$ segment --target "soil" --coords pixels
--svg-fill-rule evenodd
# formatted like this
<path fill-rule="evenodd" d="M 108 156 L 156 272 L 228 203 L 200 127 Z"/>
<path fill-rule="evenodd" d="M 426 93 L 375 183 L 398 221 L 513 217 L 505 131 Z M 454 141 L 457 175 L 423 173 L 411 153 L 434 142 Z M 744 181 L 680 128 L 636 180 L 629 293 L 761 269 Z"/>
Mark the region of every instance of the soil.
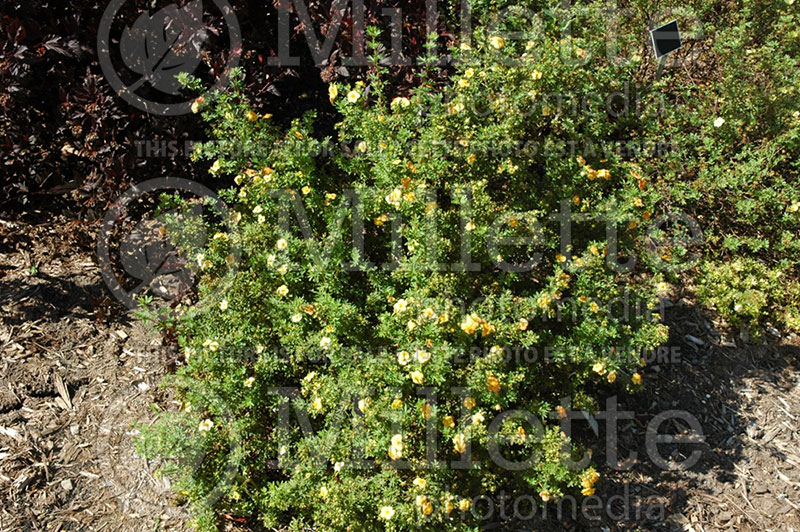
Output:
<path fill-rule="evenodd" d="M 126 308 L 110 299 L 95 262 L 93 234 L 88 228 L 64 217 L 48 217 L 35 212 L 21 219 L 0 221 L 0 354 L 0 531 L 77 530 L 129 531 L 182 530 L 188 518 L 183 509 L 172 504 L 169 480 L 155 476 L 159 464 L 147 462 L 135 454 L 132 443 L 136 422 L 150 422 L 158 416 L 158 408 L 173 408 L 168 394 L 157 386 L 166 366 L 160 339 L 129 314 Z"/>
<path fill-rule="evenodd" d="M 94 234 L 90 226 L 62 217 L 34 211 L 0 221 L 0 531 L 77 530 L 130 531 L 185 530 L 190 516 L 175 502 L 168 479 L 157 477 L 158 464 L 137 457 L 132 443 L 137 423 L 151 423 L 165 410 L 177 408 L 168 391 L 157 386 L 169 363 L 160 338 L 111 298 L 96 265 Z M 514 527 L 518 530 L 571 530 L 800 531 L 800 338 L 766 334 L 762 340 L 743 340 L 692 303 L 690 289 L 672 295 L 667 315 L 674 357 L 651 362 L 644 373 L 644 392 L 634 395 L 619 394 L 619 410 L 634 411 L 634 418 L 619 421 L 620 458 L 638 454 L 627 471 L 606 466 L 604 422 L 599 421 L 599 437 L 592 434 L 591 424 L 575 422 L 576 430 L 587 431 L 602 477 L 596 494 L 607 508 L 596 512 L 600 519 L 569 515 Z M 659 444 L 659 452 L 674 464 L 699 449 L 701 457 L 689 470 L 661 468 L 647 455 L 645 432 L 657 414 L 670 410 L 686 411 L 699 421 L 704 443 Z M 660 432 L 685 433 L 688 423 L 674 419 L 664 422 Z"/>

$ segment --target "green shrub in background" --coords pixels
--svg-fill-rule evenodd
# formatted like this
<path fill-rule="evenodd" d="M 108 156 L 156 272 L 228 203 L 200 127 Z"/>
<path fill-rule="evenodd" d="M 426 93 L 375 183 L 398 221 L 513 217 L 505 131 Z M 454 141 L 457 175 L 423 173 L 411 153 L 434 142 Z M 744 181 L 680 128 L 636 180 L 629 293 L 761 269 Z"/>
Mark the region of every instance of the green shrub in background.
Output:
<path fill-rule="evenodd" d="M 587 3 L 566 13 L 581 24 L 566 39 L 554 5 L 528 35 L 513 41 L 502 31 L 530 28 L 524 19 L 507 18 L 502 28 L 478 25 L 471 40 L 450 50 L 459 60 L 448 86 L 439 86 L 428 65 L 416 90 L 396 95 L 377 66 L 363 82 L 330 85 L 330 97 L 341 114 L 337 139 L 315 137 L 313 113 L 281 131 L 244 99 L 242 81 L 196 105 L 216 140 L 200 146 L 195 155 L 212 161 L 211 174 L 234 177 L 236 185 L 221 194 L 235 213 L 233 233 L 220 233 L 205 250 L 189 250 L 202 277 L 200 301 L 176 318 L 185 360 L 168 382 L 182 390 L 184 411 L 145 431 L 138 445 L 145 454 L 183 457 L 174 468 L 182 495 L 193 504 L 200 528 L 213 529 L 216 511 L 259 518 L 266 526 L 327 530 L 477 530 L 482 523 L 469 511 L 477 496 L 533 495 L 542 502 L 569 493 L 593 494 L 598 474 L 559 426 L 562 398 L 570 398 L 572 407 L 594 411 L 602 385 L 640 386 L 638 353 L 665 342 L 667 329 L 651 316 L 660 290 L 696 272 L 699 297 L 733 323 L 753 325 L 776 308 L 785 326 L 798 326 L 787 296 L 796 284 L 796 241 L 786 236 L 797 230 L 796 98 L 758 98 L 752 83 L 731 80 L 743 67 L 719 52 L 719 69 L 682 95 L 672 76 L 650 85 L 643 48 L 624 61 L 606 61 L 606 22 L 599 3 Z M 761 61 L 747 65 L 777 85 L 777 94 L 795 94 L 789 59 L 768 65 L 763 58 L 790 52 L 793 15 L 782 7 L 775 11 L 771 40 L 751 43 Z M 682 209 L 698 220 L 706 235 L 701 266 L 695 270 L 697 243 L 666 238 Z M 651 148 L 667 140 L 677 147 L 670 154 L 641 152 L 634 158 L 614 146 L 620 139 Z M 716 30 L 727 36 L 755 32 L 743 16 L 728 14 Z M 622 29 L 646 27 L 647 4 L 639 1 L 622 20 Z M 648 112 L 626 112 L 623 98 L 608 96 L 633 90 Z M 564 240 L 560 221 L 568 208 L 574 215 L 570 240 Z M 773 130 L 758 121 L 763 112 L 782 117 Z M 232 272 L 231 243 L 243 252 Z M 702 21 L 712 4 L 691 6 Z M 526 465 L 517 469 L 496 459 L 498 455 Z M 617 231 L 616 246 L 608 246 L 607 228 Z M 526 348 L 539 356 L 519 359 L 514 353 Z M 510 411 L 529 412 L 533 418 L 505 416 Z M 745 113 L 741 101 L 759 108 Z M 461 468 L 468 456 L 479 464 Z M 374 65 L 382 55 L 372 46 Z"/>
<path fill-rule="evenodd" d="M 713 3 L 702 1 L 689 3 L 702 23 L 706 37 L 698 63 L 687 65 L 653 85 L 653 89 L 669 95 L 671 101 L 659 119 L 642 123 L 647 135 L 664 134 L 680 148 L 664 161 L 645 161 L 643 171 L 657 177 L 654 185 L 662 202 L 673 204 L 693 216 L 703 228 L 707 242 L 698 276 L 700 301 L 717 309 L 725 319 L 754 333 L 767 320 L 797 332 L 798 265 L 800 261 L 800 124 L 800 75 L 797 68 L 800 51 L 797 4 L 784 1 L 746 1 L 722 14 L 715 11 Z"/>

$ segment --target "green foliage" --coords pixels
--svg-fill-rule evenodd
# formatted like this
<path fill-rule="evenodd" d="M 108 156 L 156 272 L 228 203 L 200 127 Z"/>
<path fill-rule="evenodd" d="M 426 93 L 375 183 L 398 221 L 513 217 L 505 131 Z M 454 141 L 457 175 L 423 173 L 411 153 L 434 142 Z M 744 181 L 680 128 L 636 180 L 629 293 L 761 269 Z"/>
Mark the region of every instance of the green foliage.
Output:
<path fill-rule="evenodd" d="M 764 317 L 773 316 L 790 329 L 800 330 L 800 315 L 798 311 L 800 300 L 800 292 L 796 283 L 787 282 L 784 273 L 772 269 L 752 259 L 738 258 L 730 262 L 720 263 L 709 262 L 704 264 L 698 279 L 697 293 L 702 303 L 717 312 L 729 323 L 735 326 L 742 326 L 758 337 Z"/>
<path fill-rule="evenodd" d="M 212 141 L 201 145 L 194 156 L 210 161 L 213 176 L 234 176 L 236 185 L 220 194 L 236 213 L 228 221 L 235 228 L 194 256 L 203 283 L 197 305 L 180 313 L 175 323 L 186 356 L 170 383 L 182 389 L 185 410 L 148 431 L 142 448 L 149 453 L 208 457 L 192 468 L 192 460 L 176 471 L 186 496 L 202 513 L 198 524 L 211 527 L 211 510 L 259 517 L 267 527 L 290 526 L 292 530 L 475 530 L 482 524 L 466 510 L 473 497 L 493 494 L 538 495 L 543 500 L 573 492 L 593 493 L 596 474 L 588 463 L 570 467 L 582 455 L 580 444 L 563 435 L 557 422 L 561 399 L 570 397 L 574 408 L 596 410 L 597 394 L 611 382 L 636 389 L 639 359 L 620 354 L 650 349 L 666 341 L 667 329 L 651 316 L 664 281 L 693 270 L 697 252 L 705 253 L 697 295 L 733 323 L 755 326 L 766 312 L 779 312 L 784 324 L 796 327 L 797 182 L 797 72 L 783 55 L 797 46 L 790 41 L 796 16 L 782 7 L 765 15 L 752 6 L 726 17 L 711 36 L 720 62 L 718 78 L 704 80 L 706 86 L 670 86 L 669 79 L 646 85 L 642 77 L 647 68 L 639 52 L 626 61 L 606 61 L 608 29 L 598 3 L 576 6 L 571 12 L 546 8 L 540 25 L 531 30 L 518 18 L 477 27 L 470 42 L 449 50 L 459 60 L 443 88 L 428 63 L 416 89 L 397 94 L 376 65 L 362 82 L 330 85 L 330 97 L 341 115 L 335 139 L 314 134 L 314 112 L 281 129 L 243 97 L 244 82 L 235 78 L 230 90 L 197 102 L 196 109 L 210 125 Z M 677 147 L 668 154 L 641 152 L 632 157 L 609 142 L 621 139 L 653 147 L 666 138 Z M 704 228 L 705 246 L 692 239 L 673 214 L 683 209 Z M 765 97 L 752 80 L 739 80 L 743 62 L 773 84 L 775 93 Z M 622 20 L 622 29 L 646 23 L 647 2 L 636 2 Z M 752 9 L 775 33 L 755 43 L 746 10 Z M 554 214 L 568 210 L 585 218 L 573 221 L 570 242 Z M 633 112 L 625 107 L 624 91 L 635 91 L 647 112 Z M 734 59 L 724 48 L 737 42 L 756 51 Z M 519 471 L 497 462 L 496 447 L 508 461 L 533 460 Z M 511 356 L 518 348 L 537 349 L 533 361 Z M 523 419 L 502 417 L 508 411 L 531 412 L 534 425 Z M 453 466 L 467 454 L 481 464 L 466 469 Z M 530 31 L 516 40 L 502 38 L 501 30 Z M 575 33 L 563 37 L 563 15 L 574 23 Z M 617 228 L 617 246 L 607 244 L 607 230 Z M 703 17 L 710 4 L 685 8 Z M 231 244 L 243 252 L 234 270 Z M 372 46 L 373 65 L 382 64 L 378 46 Z M 639 312 L 622 313 L 622 300 Z M 288 397 L 278 387 L 298 388 Z"/>

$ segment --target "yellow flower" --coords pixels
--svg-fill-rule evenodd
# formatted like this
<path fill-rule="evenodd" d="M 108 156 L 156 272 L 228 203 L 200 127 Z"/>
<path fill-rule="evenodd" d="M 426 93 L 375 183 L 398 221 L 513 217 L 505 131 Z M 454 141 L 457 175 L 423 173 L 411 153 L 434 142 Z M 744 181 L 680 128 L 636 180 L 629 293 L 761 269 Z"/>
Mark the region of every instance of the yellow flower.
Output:
<path fill-rule="evenodd" d="M 339 93 L 338 86 L 331 84 L 328 89 L 329 99 L 331 103 L 333 103 Z"/>
<path fill-rule="evenodd" d="M 199 110 L 205 99 L 201 96 L 194 100 L 191 106 L 191 109 L 192 113 L 197 113 Z"/>
<path fill-rule="evenodd" d="M 221 164 L 220 160 L 215 160 L 215 161 L 210 168 L 209 171 L 212 175 L 216 175 L 219 172 L 221 168 Z"/>
<path fill-rule="evenodd" d="M 609 383 L 612 383 L 616 381 L 617 375 L 616 371 L 612 371 L 608 374 L 607 379 Z"/>
<path fill-rule="evenodd" d="M 356 103 L 362 95 L 357 91 L 355 90 L 352 90 L 348 92 L 347 96 L 347 100 L 351 103 Z"/>
<path fill-rule="evenodd" d="M 415 384 L 419 385 L 423 384 L 424 380 L 424 375 L 422 372 L 418 371 L 413 371 L 410 375 L 410 376 L 412 380 Z"/>
<path fill-rule="evenodd" d="M 473 77 L 475 72 L 473 68 L 472 67 L 465 69 L 464 76 L 467 78 L 471 78 Z"/>
<path fill-rule="evenodd" d="M 360 412 L 364 413 L 369 407 L 371 403 L 371 401 L 368 397 L 364 399 L 360 399 L 358 402 L 358 408 Z"/>
<path fill-rule="evenodd" d="M 288 243 L 286 239 L 282 238 L 276 242 L 276 248 L 279 250 L 284 250 L 288 247 Z"/>
<path fill-rule="evenodd" d="M 529 324 L 528 320 L 525 318 L 519 318 L 518 323 L 518 329 L 522 331 L 526 330 Z"/>
<path fill-rule="evenodd" d="M 464 434 L 460 433 L 454 436 L 452 440 L 453 445 L 455 452 L 460 454 L 466 452 L 466 439 Z"/>
<path fill-rule="evenodd" d="M 474 222 L 470 221 L 465 226 L 465 230 L 468 231 L 472 231 L 476 229 L 476 225 Z"/>
<path fill-rule="evenodd" d="M 323 409 L 323 405 L 321 399 L 319 398 L 314 398 L 312 402 L 312 405 L 316 411 L 320 411 Z"/>
<path fill-rule="evenodd" d="M 534 69 L 531 75 L 533 80 L 540 80 L 542 77 L 542 72 L 538 70 Z"/>
<path fill-rule="evenodd" d="M 595 491 L 596 490 L 592 487 L 588 488 L 583 488 L 581 492 L 584 496 L 589 496 L 594 495 Z"/>
<path fill-rule="evenodd" d="M 383 214 L 378 217 L 374 218 L 373 222 L 374 222 L 376 226 L 381 226 L 385 224 L 389 219 L 387 215 Z"/>
<path fill-rule="evenodd" d="M 410 362 L 411 358 L 411 354 L 407 351 L 400 351 L 397 355 L 397 359 L 399 364 L 402 365 L 406 365 Z"/>
<path fill-rule="evenodd" d="M 323 349 L 327 349 L 329 348 L 331 344 L 331 340 L 329 337 L 325 336 L 321 338 L 320 343 L 320 347 Z"/>
<path fill-rule="evenodd" d="M 218 351 L 219 347 L 219 343 L 216 341 L 211 341 L 208 343 L 208 347 L 210 351 L 214 352 Z"/>
<path fill-rule="evenodd" d="M 304 195 L 308 195 L 311 191 L 311 188 L 308 186 L 303 186 L 301 190 Z"/>
<path fill-rule="evenodd" d="M 408 307 L 408 302 L 404 299 L 399 299 L 393 306 L 393 310 L 395 314 L 397 314 L 402 313 L 406 311 Z"/>
<path fill-rule="evenodd" d="M 476 314 L 473 313 L 466 316 L 460 325 L 460 328 L 466 333 L 470 335 L 474 334 L 480 326 L 483 320 Z"/>
<path fill-rule="evenodd" d="M 558 253 L 555 257 L 558 262 L 561 263 L 565 262 L 566 261 L 566 257 L 563 255 L 564 254 Z"/>
<path fill-rule="evenodd" d="M 453 416 L 448 415 L 443 418 L 442 422 L 444 426 L 450 428 L 454 427 L 455 423 Z"/>
<path fill-rule="evenodd" d="M 394 108 L 399 106 L 405 108 L 406 108 L 410 105 L 410 101 L 408 98 L 404 97 L 395 97 L 392 101 L 390 105 Z"/>
<path fill-rule="evenodd" d="M 494 376 L 489 376 L 487 379 L 487 389 L 494 393 L 500 393 L 500 382 L 498 378 Z"/>
<path fill-rule="evenodd" d="M 402 435 L 398 434 L 391 437 L 391 444 L 388 453 L 390 457 L 394 460 L 396 460 L 402 457 L 403 449 L 404 447 L 402 439 Z"/>
<path fill-rule="evenodd" d="M 502 49 L 505 45 L 505 41 L 502 37 L 498 36 L 492 36 L 489 40 L 490 45 L 494 48 L 498 50 Z"/>
<path fill-rule="evenodd" d="M 413 482 L 414 486 L 420 489 L 425 489 L 427 486 L 427 482 L 424 478 L 417 477 Z"/>
<path fill-rule="evenodd" d="M 597 303 L 593 301 L 590 304 L 590 308 L 591 312 L 595 313 L 599 312 L 599 307 Z"/>
<path fill-rule="evenodd" d="M 365 153 L 367 150 L 367 143 L 364 141 L 360 141 L 357 146 L 357 150 L 361 152 L 361 153 Z"/>
<path fill-rule="evenodd" d="M 285 285 L 281 285 L 276 291 L 277 294 L 282 297 L 285 296 L 289 293 L 289 288 Z"/>
<path fill-rule="evenodd" d="M 548 490 L 543 490 L 539 492 L 539 495 L 543 502 L 547 502 L 549 501 L 551 496 Z"/>
<path fill-rule="evenodd" d="M 467 162 L 471 165 L 475 163 L 477 159 L 477 156 L 474 154 L 470 154 L 467 158 Z"/>
<path fill-rule="evenodd" d="M 468 88 L 470 86 L 470 82 L 466 79 L 462 78 L 463 79 L 459 79 L 458 83 L 458 87 L 462 89 Z"/>
<path fill-rule="evenodd" d="M 431 417 L 432 413 L 432 407 L 426 403 L 423 403 L 420 408 L 421 413 L 424 419 L 428 419 Z"/>
<path fill-rule="evenodd" d="M 247 114 L 247 120 L 253 122 L 258 120 L 258 116 L 254 111 L 250 110 Z"/>
<path fill-rule="evenodd" d="M 199 424 L 198 429 L 198 430 L 202 432 L 206 432 L 210 431 L 213 426 L 213 422 L 209 419 L 205 419 Z"/>
<path fill-rule="evenodd" d="M 449 113 L 452 114 L 457 114 L 463 111 L 465 108 L 464 104 L 461 102 L 455 102 L 457 103 L 451 105 L 449 108 Z"/>
<path fill-rule="evenodd" d="M 396 208 L 399 208 L 400 202 L 402 199 L 402 191 L 398 188 L 394 188 L 385 198 L 386 202 L 392 205 Z"/>
<path fill-rule="evenodd" d="M 609 170 L 605 169 L 601 169 L 597 171 L 596 176 L 598 178 L 606 179 L 606 180 L 610 178 L 610 174 Z"/>
<path fill-rule="evenodd" d="M 390 506 L 383 506 L 380 510 L 379 517 L 384 520 L 388 521 L 392 519 L 395 514 L 395 510 Z"/>
<path fill-rule="evenodd" d="M 603 362 L 596 362 L 593 366 L 593 368 L 592 368 L 594 372 L 602 376 L 605 372 L 605 366 Z"/>
<path fill-rule="evenodd" d="M 402 408 L 403 404 L 402 400 L 398 398 L 397 398 L 391 403 L 391 407 L 394 409 L 398 409 Z"/>
<path fill-rule="evenodd" d="M 460 501 L 458 506 L 460 510 L 465 511 L 469 510 L 471 506 L 471 502 L 470 500 L 465 498 Z"/>
<path fill-rule="evenodd" d="M 438 318 L 435 312 L 432 308 L 425 308 L 422 313 L 423 317 L 424 317 L 430 320 L 435 320 Z"/>
<path fill-rule="evenodd" d="M 638 385 L 642 382 L 642 378 L 640 374 L 638 373 L 634 373 L 631 378 L 632 382 L 634 385 Z"/>
<path fill-rule="evenodd" d="M 244 381 L 244 386 L 248 388 L 252 387 L 255 381 L 255 377 L 251 377 L 253 376 L 250 377 Z"/>
<path fill-rule="evenodd" d="M 417 325 L 415 321 L 413 320 L 409 320 L 407 323 L 407 327 L 409 331 L 411 331 L 415 329 Z"/>
<path fill-rule="evenodd" d="M 430 352 L 422 350 L 416 350 L 414 354 L 414 358 L 421 364 L 424 364 L 430 360 L 431 356 Z"/>
<path fill-rule="evenodd" d="M 466 397 L 463 403 L 465 408 L 470 409 L 474 408 L 476 406 L 476 402 L 474 398 L 470 397 Z"/>
<path fill-rule="evenodd" d="M 471 416 L 471 419 L 474 424 L 478 424 L 482 423 L 485 419 L 483 414 L 481 412 L 477 412 L 477 413 Z"/>

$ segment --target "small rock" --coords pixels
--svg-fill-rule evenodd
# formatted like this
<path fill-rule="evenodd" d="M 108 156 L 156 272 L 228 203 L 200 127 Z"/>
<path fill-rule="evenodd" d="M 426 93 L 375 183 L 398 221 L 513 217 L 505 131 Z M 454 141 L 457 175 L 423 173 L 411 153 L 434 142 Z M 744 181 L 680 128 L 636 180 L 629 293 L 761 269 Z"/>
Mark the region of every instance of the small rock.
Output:
<path fill-rule="evenodd" d="M 72 480 L 66 479 L 62 480 L 60 484 L 62 488 L 66 491 L 70 491 L 73 489 L 73 485 L 71 481 Z"/>

